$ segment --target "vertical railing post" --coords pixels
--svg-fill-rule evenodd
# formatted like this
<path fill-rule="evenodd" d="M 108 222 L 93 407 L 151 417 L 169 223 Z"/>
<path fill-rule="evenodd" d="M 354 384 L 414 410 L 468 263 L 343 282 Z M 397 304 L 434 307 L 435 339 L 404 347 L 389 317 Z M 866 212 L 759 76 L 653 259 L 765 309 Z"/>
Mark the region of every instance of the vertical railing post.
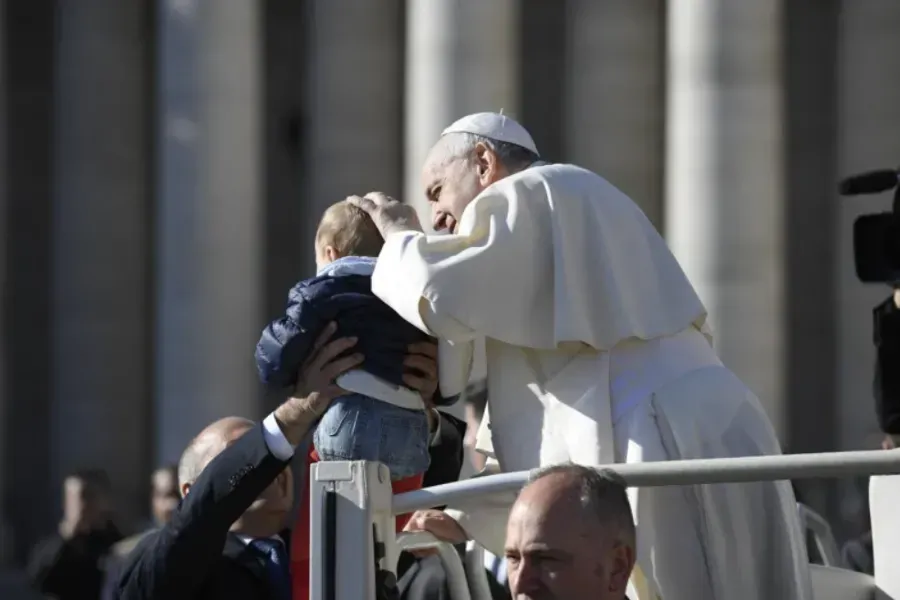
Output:
<path fill-rule="evenodd" d="M 356 600 L 376 597 L 376 569 L 395 571 L 397 554 L 394 536 L 394 519 L 391 513 L 392 495 L 389 472 L 384 465 L 368 462 L 335 462 L 314 463 L 310 471 L 310 530 L 311 534 L 310 571 L 310 600 Z"/>

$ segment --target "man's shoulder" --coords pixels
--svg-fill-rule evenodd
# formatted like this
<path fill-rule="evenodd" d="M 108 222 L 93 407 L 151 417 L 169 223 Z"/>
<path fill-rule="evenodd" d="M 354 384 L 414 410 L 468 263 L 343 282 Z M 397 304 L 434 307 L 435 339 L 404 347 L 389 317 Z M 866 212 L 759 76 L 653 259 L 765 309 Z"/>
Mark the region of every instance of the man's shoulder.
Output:
<path fill-rule="evenodd" d="M 582 167 L 568 163 L 539 163 L 521 171 L 512 177 L 552 179 L 591 178 L 600 177 L 595 173 Z"/>
<path fill-rule="evenodd" d="M 591 171 L 573 164 L 559 163 L 546 163 L 532 166 L 499 181 L 496 185 L 507 191 L 515 190 L 518 195 L 525 189 L 537 189 L 550 190 L 556 193 L 572 194 L 578 196 L 585 197 L 614 188 L 607 180 Z M 583 193 L 589 189 L 589 194 Z"/>

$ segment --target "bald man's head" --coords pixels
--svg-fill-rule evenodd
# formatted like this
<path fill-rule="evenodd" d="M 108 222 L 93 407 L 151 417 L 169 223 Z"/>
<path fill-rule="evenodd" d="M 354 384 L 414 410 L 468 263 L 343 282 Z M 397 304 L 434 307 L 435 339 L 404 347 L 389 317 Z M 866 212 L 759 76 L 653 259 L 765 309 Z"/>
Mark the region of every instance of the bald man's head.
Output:
<path fill-rule="evenodd" d="M 208 464 L 229 445 L 254 426 L 252 421 L 238 417 L 226 417 L 213 423 L 200 432 L 189 444 L 183 453 L 178 465 L 178 483 L 183 496 L 186 492 L 188 487 L 193 483 Z"/>
<path fill-rule="evenodd" d="M 215 458 L 244 435 L 256 426 L 252 421 L 237 417 L 227 417 L 213 423 L 198 434 L 190 443 L 184 452 L 178 466 L 178 480 L 182 497 L 187 496 L 201 474 Z M 293 506 L 293 484 L 290 469 L 285 466 L 232 526 L 230 531 L 253 538 L 264 538 L 277 534 L 284 528 L 286 519 Z M 259 453 L 249 445 L 246 457 L 239 453 L 215 465 L 216 472 L 210 477 L 228 479 L 233 473 L 229 469 L 243 468 L 249 460 L 273 461 L 277 459 L 267 453 L 266 458 L 258 459 Z M 260 438 L 257 443 L 265 444 Z"/>
<path fill-rule="evenodd" d="M 514 597 L 537 600 L 592 598 L 602 600 L 619 600 L 623 598 L 635 557 L 635 527 L 624 484 L 615 474 L 577 465 L 559 465 L 540 471 L 522 491 L 512 508 L 507 529 L 506 552 L 509 568 L 509 580 Z"/>
<path fill-rule="evenodd" d="M 627 494 L 627 487 L 623 479 L 611 470 L 594 468 L 573 464 L 563 464 L 544 468 L 533 474 L 528 485 L 523 489 L 522 494 L 526 499 L 533 496 L 546 502 L 562 502 L 566 500 L 575 500 L 584 518 L 593 518 L 599 524 L 616 531 L 622 542 L 635 546 L 635 526 L 630 504 Z"/>

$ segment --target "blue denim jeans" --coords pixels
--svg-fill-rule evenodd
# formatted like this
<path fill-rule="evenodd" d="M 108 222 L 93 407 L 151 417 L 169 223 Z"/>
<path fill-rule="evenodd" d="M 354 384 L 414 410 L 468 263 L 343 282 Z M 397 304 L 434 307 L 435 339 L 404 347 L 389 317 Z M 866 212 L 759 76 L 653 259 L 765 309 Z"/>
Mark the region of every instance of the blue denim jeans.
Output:
<path fill-rule="evenodd" d="M 321 460 L 364 460 L 381 462 L 389 468 L 393 480 L 402 479 L 423 473 L 429 467 L 429 428 L 425 412 L 409 410 L 359 394 L 352 394 L 336 398 L 321 419 L 314 433 L 314 446 Z"/>

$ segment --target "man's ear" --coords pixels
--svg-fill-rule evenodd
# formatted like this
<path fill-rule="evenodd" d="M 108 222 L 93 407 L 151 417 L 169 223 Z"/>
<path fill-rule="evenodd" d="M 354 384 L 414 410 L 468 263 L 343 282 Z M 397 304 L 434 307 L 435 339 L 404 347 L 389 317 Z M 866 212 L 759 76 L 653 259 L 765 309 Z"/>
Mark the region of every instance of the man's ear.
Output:
<path fill-rule="evenodd" d="M 483 142 L 477 142 L 475 149 L 476 168 L 479 181 L 482 186 L 486 187 L 499 179 L 501 166 L 498 155 Z"/>
<path fill-rule="evenodd" d="M 182 498 L 186 497 L 191 487 L 191 483 L 190 482 L 186 482 L 182 484 L 181 483 L 180 489 Z"/>
<path fill-rule="evenodd" d="M 626 589 L 633 569 L 635 564 L 635 553 L 633 548 L 623 543 L 617 543 L 612 550 L 612 555 L 611 569 L 609 579 L 609 591 L 624 593 Z"/>

